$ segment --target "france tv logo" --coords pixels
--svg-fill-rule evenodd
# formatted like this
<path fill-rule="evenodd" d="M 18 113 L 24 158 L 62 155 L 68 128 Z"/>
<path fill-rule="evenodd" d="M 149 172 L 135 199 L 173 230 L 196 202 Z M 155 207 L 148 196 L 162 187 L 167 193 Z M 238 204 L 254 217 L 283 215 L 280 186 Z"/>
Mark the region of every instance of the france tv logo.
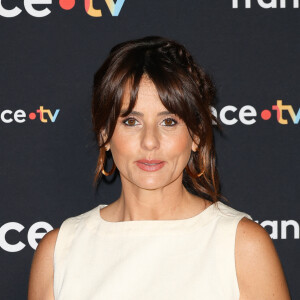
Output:
<path fill-rule="evenodd" d="M 232 105 L 226 105 L 218 113 L 215 107 L 211 107 L 211 111 L 213 115 L 217 118 L 219 113 L 219 118 L 222 123 L 226 125 L 234 125 L 239 122 L 245 125 L 252 125 L 256 123 L 256 118 L 258 115 L 255 107 L 250 105 L 246 105 L 241 107 L 238 112 L 238 108 Z M 292 105 L 283 105 L 283 100 L 277 100 L 275 105 L 272 105 L 272 110 L 264 109 L 260 114 L 260 116 L 263 121 L 267 121 L 271 119 L 272 115 L 272 111 L 274 111 L 276 116 L 276 121 L 281 125 L 295 124 L 296 125 L 300 123 L 300 108 L 296 112 Z M 215 122 L 212 123 L 215 125 Z"/>
<path fill-rule="evenodd" d="M 26 120 L 27 116 L 25 111 L 21 109 L 19 109 L 13 112 L 13 111 L 9 109 L 4 109 L 0 114 L 0 120 L 4 123 L 9 124 L 14 122 L 19 123 L 24 123 Z M 35 120 L 39 115 L 39 118 L 40 122 L 44 123 L 48 123 L 48 120 L 52 122 L 53 123 L 55 122 L 60 111 L 60 109 L 56 109 L 54 113 L 52 113 L 50 109 L 46 109 L 42 106 L 41 106 L 34 112 L 32 112 L 28 114 L 28 118 L 31 120 Z"/>
<path fill-rule="evenodd" d="M 24 8 L 27 13 L 32 16 L 39 18 L 48 16 L 52 12 L 47 6 L 42 9 L 38 9 L 33 6 L 36 5 L 52 5 L 52 0 L 24 0 Z M 12 18 L 18 16 L 22 11 L 22 9 L 16 5 L 12 5 L 11 3 L 17 0 L 10 0 L 10 5 L 4 7 L 3 2 L 6 1 L 0 0 L 0 16 L 8 18 Z M 115 17 L 119 16 L 121 10 L 125 1 L 126 0 L 117 0 L 116 2 L 113 0 L 104 0 L 112 16 Z M 96 9 L 94 6 L 93 0 L 84 0 L 84 7 L 87 14 L 93 17 L 102 17 L 102 9 Z M 59 6 L 64 10 L 71 10 L 75 5 L 76 0 L 59 0 Z"/>

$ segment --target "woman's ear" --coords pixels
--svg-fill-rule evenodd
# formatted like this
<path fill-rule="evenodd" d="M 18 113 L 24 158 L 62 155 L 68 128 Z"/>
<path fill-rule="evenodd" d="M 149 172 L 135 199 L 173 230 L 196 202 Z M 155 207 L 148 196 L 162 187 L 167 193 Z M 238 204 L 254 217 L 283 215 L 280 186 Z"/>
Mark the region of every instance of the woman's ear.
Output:
<path fill-rule="evenodd" d="M 99 144 L 103 144 L 107 139 L 108 138 L 107 134 L 105 130 L 101 130 L 103 131 L 100 131 L 99 138 Z M 107 152 L 110 148 L 110 143 L 107 143 L 105 146 L 105 149 Z"/>
<path fill-rule="evenodd" d="M 197 151 L 199 143 L 200 143 L 200 138 L 198 136 L 194 135 L 193 138 L 192 147 L 192 151 L 195 152 Z"/>

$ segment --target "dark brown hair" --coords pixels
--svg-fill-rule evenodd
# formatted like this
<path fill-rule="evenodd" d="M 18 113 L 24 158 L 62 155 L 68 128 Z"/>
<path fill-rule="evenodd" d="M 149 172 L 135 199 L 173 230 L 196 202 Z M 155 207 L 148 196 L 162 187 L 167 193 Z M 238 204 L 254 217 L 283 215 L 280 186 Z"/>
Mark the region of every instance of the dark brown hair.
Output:
<path fill-rule="evenodd" d="M 213 121 L 220 130 L 220 123 L 212 113 L 210 107 L 214 102 L 216 91 L 211 79 L 203 69 L 195 63 L 191 55 L 184 46 L 175 41 L 156 36 L 150 36 L 143 38 L 121 43 L 112 48 L 108 57 L 94 76 L 92 107 L 92 114 L 93 128 L 100 150 L 94 180 L 94 185 L 101 176 L 106 160 L 104 146 L 110 141 L 120 114 L 125 87 L 129 82 L 130 90 L 130 103 L 127 111 L 121 117 L 127 116 L 134 108 L 139 88 L 140 81 L 143 75 L 147 75 L 155 85 L 162 103 L 168 111 L 175 114 L 185 122 L 191 136 L 194 134 L 200 138 L 197 151 L 192 151 L 188 166 L 189 173 L 185 168 L 183 175 L 183 184 L 192 193 L 203 197 L 211 201 L 215 202 L 224 197 L 219 192 L 219 178 L 216 166 L 216 159 L 213 130 Z M 203 171 L 205 173 L 197 179 L 193 174 L 197 174 Z M 107 138 L 105 142 L 101 132 L 107 132 Z"/>

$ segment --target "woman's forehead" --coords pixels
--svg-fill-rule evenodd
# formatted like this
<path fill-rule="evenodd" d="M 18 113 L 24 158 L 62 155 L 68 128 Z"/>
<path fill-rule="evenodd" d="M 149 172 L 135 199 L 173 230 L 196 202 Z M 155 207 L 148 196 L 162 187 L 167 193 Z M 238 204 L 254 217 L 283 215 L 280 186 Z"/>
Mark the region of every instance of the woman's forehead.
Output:
<path fill-rule="evenodd" d="M 147 75 L 143 75 L 141 78 L 139 85 L 139 94 L 148 95 L 158 95 L 157 89 L 156 88 L 153 82 Z M 125 86 L 124 95 L 129 97 L 130 95 L 131 90 L 132 86 L 131 87 L 130 81 L 128 81 Z"/>
<path fill-rule="evenodd" d="M 136 103 L 136 106 L 140 104 L 149 104 L 149 103 L 163 106 L 160 100 L 160 98 L 157 90 L 152 80 L 145 76 L 144 75 L 141 79 L 139 86 Z M 129 106 L 130 98 L 131 87 L 129 83 L 127 83 L 125 89 L 123 99 L 122 108 L 128 107 Z"/>

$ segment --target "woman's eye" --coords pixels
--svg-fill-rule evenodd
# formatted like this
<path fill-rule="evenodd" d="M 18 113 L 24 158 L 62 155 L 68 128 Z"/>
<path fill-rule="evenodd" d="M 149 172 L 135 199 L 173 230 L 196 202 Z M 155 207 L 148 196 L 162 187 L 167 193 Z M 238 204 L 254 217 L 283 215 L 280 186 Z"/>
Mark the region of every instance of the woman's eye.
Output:
<path fill-rule="evenodd" d="M 132 127 L 136 125 L 136 123 L 135 123 L 137 120 L 133 118 L 128 118 L 122 121 L 122 123 L 126 125 L 127 126 L 128 126 Z M 167 125 L 163 125 L 166 126 L 171 127 L 177 124 L 178 122 L 174 119 L 172 118 L 168 118 L 162 121 Z"/>
<path fill-rule="evenodd" d="M 134 126 L 135 124 L 136 119 L 132 118 L 128 118 L 124 120 L 123 123 L 128 126 Z"/>
<path fill-rule="evenodd" d="M 177 124 L 177 121 L 171 118 L 168 118 L 163 121 L 163 123 L 164 121 L 166 125 L 164 126 L 173 126 Z M 173 121 L 174 124 L 172 124 Z"/>

